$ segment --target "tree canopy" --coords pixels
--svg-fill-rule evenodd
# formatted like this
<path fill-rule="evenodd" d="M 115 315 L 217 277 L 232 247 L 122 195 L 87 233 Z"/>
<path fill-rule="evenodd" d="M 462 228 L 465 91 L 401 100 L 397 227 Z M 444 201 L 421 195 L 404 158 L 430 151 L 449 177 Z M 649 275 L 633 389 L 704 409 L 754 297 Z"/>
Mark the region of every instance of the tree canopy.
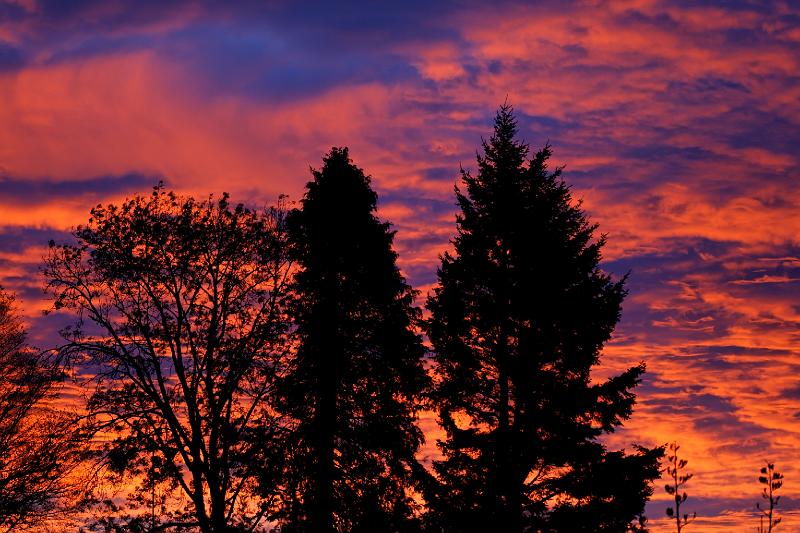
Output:
<path fill-rule="evenodd" d="M 137 475 L 141 482 L 130 503 L 135 508 L 149 505 L 148 527 L 193 526 L 205 533 L 231 531 L 236 527 L 253 528 L 272 512 L 277 496 L 280 426 L 271 407 L 275 373 L 285 350 L 286 323 L 283 307 L 289 270 L 283 215 L 279 209 L 256 211 L 229 203 L 228 196 L 200 201 L 166 192 L 160 185 L 148 196 L 136 196 L 120 205 L 95 206 L 88 223 L 74 230 L 75 244 L 52 245 L 44 272 L 57 309 L 74 310 L 79 320 L 67 332 L 60 353 L 93 370 L 84 386 L 93 387 L 87 406 L 97 432 L 114 437 L 106 442 L 102 455 L 110 473 Z M 153 498 L 158 484 L 161 495 L 180 494 L 188 504 L 177 505 L 162 495 L 157 518 Z M 142 512 L 133 512 L 131 523 L 142 523 Z"/>
<path fill-rule="evenodd" d="M 347 148 L 334 148 L 325 156 L 321 170 L 315 170 L 299 209 L 290 212 L 288 222 L 298 269 L 293 287 L 295 298 L 292 310 L 299 346 L 282 385 L 284 406 L 296 421 L 293 435 L 295 450 L 293 465 L 298 502 L 286 520 L 283 531 L 396 531 L 411 528 L 415 504 L 411 493 L 416 465 L 415 454 L 424 436 L 415 423 L 421 394 L 428 380 L 423 367 L 424 350 L 419 336 L 413 329 L 420 312 L 412 306 L 414 293 L 399 271 L 392 245 L 394 232 L 375 216 L 377 197 L 363 171 L 351 162 Z"/>
<path fill-rule="evenodd" d="M 392 226 L 377 217 L 378 198 L 369 176 L 350 159 L 348 148 L 332 148 L 312 177 L 298 206 L 289 211 L 284 203 L 261 210 L 231 204 L 228 195 L 197 200 L 155 187 L 152 193 L 92 209 L 88 223 L 73 230 L 71 243 L 51 244 L 43 271 L 55 310 L 70 313 L 74 322 L 62 331 L 62 344 L 45 356 L 23 348 L 24 334 L 0 302 L 0 365 L 10 397 L 0 391 L 0 434 L 24 442 L 32 407 L 49 394 L 64 363 L 74 366 L 78 386 L 87 392 L 84 423 L 93 436 L 93 464 L 104 483 L 89 502 L 100 515 L 89 528 L 115 532 L 185 530 L 215 533 L 270 531 L 277 526 L 282 532 L 545 531 L 556 533 L 643 531 L 644 511 L 664 450 L 633 445 L 629 451 L 609 449 L 602 439 L 631 417 L 644 363 L 599 380 L 601 353 L 620 319 L 626 278 L 615 279 L 600 267 L 605 240 L 574 197 L 559 168 L 549 168 L 550 145 L 533 153 L 517 136 L 517 122 L 510 105 L 497 112 L 492 136 L 482 143 L 476 174 L 462 168 L 456 199 L 459 210 L 451 252 L 442 254 L 437 285 L 427 297 L 428 318 L 414 305 L 417 294 L 400 271 Z M 423 408 L 435 410 L 441 429 L 440 456 L 428 464 L 417 457 L 425 438 L 417 420 Z M 41 449 L 42 456 L 8 455 L 20 464 L 39 458 L 56 474 L 62 467 Z M 0 458 L 0 524 L 4 502 L 4 459 Z M 40 498 L 42 513 L 59 493 L 51 490 Z M 48 445 L 62 455 L 63 439 Z M 15 390 L 30 400 L 15 405 Z"/>
<path fill-rule="evenodd" d="M 596 226 L 590 222 L 561 176 L 562 168 L 548 169 L 551 152 L 549 144 L 529 158 L 529 145 L 516 139 L 517 123 L 510 105 L 503 105 L 497 113 L 492 138 L 483 142 L 476 176 L 463 169 L 456 197 L 460 209 L 452 252 L 442 255 L 438 284 L 426 303 L 432 315 L 427 328 L 434 351 L 435 390 L 433 398 L 445 436 L 440 443 L 443 459 L 433 462 L 437 481 L 428 492 L 432 522 L 445 531 L 488 530 L 621 531 L 642 512 L 663 450 L 638 448 L 632 455 L 607 451 L 598 437 L 613 430 L 632 414 L 635 387 L 645 367 L 641 364 L 603 382 L 593 381 L 591 371 L 600 362 L 600 351 L 619 321 L 625 278 L 615 281 L 599 267 L 605 236 L 595 236 Z"/>
<path fill-rule="evenodd" d="M 0 288 L 0 528 L 7 530 L 34 525 L 65 514 L 78 503 L 82 492 L 73 475 L 82 458 L 84 434 L 76 416 L 52 405 L 60 388 L 64 371 L 61 359 L 51 352 L 37 350 L 27 345 L 25 328 L 17 313 L 14 296 Z"/>

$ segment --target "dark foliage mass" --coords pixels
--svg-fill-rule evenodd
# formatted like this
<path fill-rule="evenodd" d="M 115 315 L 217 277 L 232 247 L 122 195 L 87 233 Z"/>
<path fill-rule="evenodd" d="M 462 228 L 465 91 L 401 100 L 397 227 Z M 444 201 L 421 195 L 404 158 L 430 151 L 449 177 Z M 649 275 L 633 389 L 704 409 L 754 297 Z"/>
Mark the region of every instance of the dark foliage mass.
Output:
<path fill-rule="evenodd" d="M 614 281 L 598 268 L 605 237 L 594 238 L 595 225 L 591 225 L 561 178 L 561 169 L 547 170 L 551 149 L 547 145 L 528 160 L 528 146 L 516 140 L 516 123 L 509 105 L 497 112 L 493 137 L 483 143 L 476 176 L 462 170 L 463 191 L 456 189 L 460 211 L 453 253 L 443 255 L 438 286 L 427 302 L 432 315 L 428 330 L 435 354 L 436 387 L 433 397 L 446 438 L 440 443 L 444 457 L 433 465 L 439 482 L 430 490 L 431 520 L 444 531 L 488 530 L 621 531 L 640 514 L 651 492 L 650 483 L 657 476 L 661 449 L 638 448 L 632 455 L 608 452 L 597 437 L 612 431 L 630 416 L 634 401 L 632 390 L 644 370 L 643 364 L 601 383 L 592 383 L 589 372 L 599 361 L 599 353 L 620 318 L 620 306 L 625 295 L 624 280 Z"/>
<path fill-rule="evenodd" d="M 63 360 L 72 363 L 88 397 L 83 427 L 92 431 L 93 496 L 84 502 L 94 518 L 86 527 L 99 531 L 303 532 L 612 532 L 645 530 L 644 510 L 664 449 L 608 450 L 601 439 L 631 416 L 643 364 L 601 382 L 591 375 L 619 319 L 626 288 L 599 268 L 604 240 L 571 195 L 559 169 L 548 169 L 549 145 L 529 157 L 529 147 L 516 139 L 516 124 L 510 105 L 498 111 L 493 136 L 483 144 L 476 175 L 463 170 L 454 251 L 443 255 L 438 286 L 426 301 L 431 316 L 423 321 L 414 300 L 417 295 L 398 270 L 392 226 L 376 217 L 377 199 L 369 177 L 350 160 L 347 148 L 332 148 L 316 171 L 298 207 L 287 211 L 283 205 L 258 211 L 229 203 L 228 196 L 200 201 L 166 192 L 160 184 L 151 194 L 92 209 L 89 222 L 73 231 L 74 244 L 51 244 L 44 270 L 54 309 L 71 312 L 77 320 L 62 332 L 64 340 L 53 360 L 23 348 L 23 333 L 0 298 L 0 364 L 5 389 L 0 394 L 0 441 L 9 451 L 0 464 L 0 524 L 14 497 L 32 495 L 31 513 L 45 515 L 63 500 L 64 440 L 54 425 L 34 425 L 34 407 L 52 391 Z M 440 458 L 424 465 L 417 457 L 424 436 L 416 421 L 422 408 L 435 410 L 444 433 Z M 9 472 L 28 466 L 23 491 Z M 434 353 L 428 358 L 421 333 L 428 334 Z"/>
<path fill-rule="evenodd" d="M 415 503 L 413 499 L 415 454 L 424 437 L 415 423 L 427 377 L 423 365 L 424 350 L 419 335 L 412 329 L 419 316 L 412 304 L 414 294 L 398 270 L 392 244 L 394 232 L 375 216 L 377 198 L 366 175 L 350 161 L 347 149 L 334 149 L 325 157 L 322 169 L 314 172 L 300 209 L 291 212 L 288 220 L 299 271 L 295 277 L 293 313 L 299 345 L 287 376 L 283 380 L 283 405 L 296 421 L 292 436 L 294 454 L 290 480 L 296 496 L 282 531 L 398 531 L 413 528 Z"/>

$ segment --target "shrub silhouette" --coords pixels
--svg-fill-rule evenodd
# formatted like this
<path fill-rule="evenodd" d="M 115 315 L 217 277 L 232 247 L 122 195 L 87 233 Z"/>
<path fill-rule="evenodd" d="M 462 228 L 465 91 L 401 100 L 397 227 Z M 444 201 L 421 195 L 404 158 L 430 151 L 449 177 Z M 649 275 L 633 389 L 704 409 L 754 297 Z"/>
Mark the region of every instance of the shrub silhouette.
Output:
<path fill-rule="evenodd" d="M 696 519 L 696 513 L 692 513 L 691 517 L 688 513 L 681 514 L 680 508 L 682 504 L 686 502 L 688 495 L 682 489 L 694 475 L 691 473 L 681 473 L 688 464 L 688 460 L 679 458 L 678 453 L 680 446 L 675 442 L 669 444 L 667 455 L 667 473 L 672 479 L 672 483 L 665 485 L 665 491 L 674 497 L 674 507 L 667 507 L 666 512 L 667 516 L 671 518 L 675 518 L 677 532 L 679 533 L 689 524 Z"/>
<path fill-rule="evenodd" d="M 763 485 L 761 497 L 768 503 L 768 507 L 762 508 L 760 503 L 755 504 L 760 512 L 760 518 L 759 533 L 771 533 L 776 526 L 780 523 L 782 519 L 774 516 L 775 508 L 779 505 L 780 496 L 774 493 L 782 487 L 784 476 L 776 471 L 774 463 L 766 462 L 765 466 L 761 468 L 758 480 L 761 485 Z M 763 523 L 766 517 L 766 525 Z"/>

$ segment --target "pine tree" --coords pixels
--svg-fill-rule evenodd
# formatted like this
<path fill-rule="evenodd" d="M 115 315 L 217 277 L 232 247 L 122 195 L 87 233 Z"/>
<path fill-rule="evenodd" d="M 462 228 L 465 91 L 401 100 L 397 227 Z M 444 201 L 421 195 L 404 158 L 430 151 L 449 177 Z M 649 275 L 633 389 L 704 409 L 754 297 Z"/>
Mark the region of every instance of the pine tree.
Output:
<path fill-rule="evenodd" d="M 347 148 L 334 148 L 325 156 L 322 170 L 314 171 L 300 208 L 290 213 L 289 224 L 299 269 L 294 287 L 297 297 L 294 313 L 299 347 L 283 386 L 285 409 L 297 422 L 294 438 L 293 482 L 294 501 L 290 503 L 283 531 L 396 531 L 411 528 L 414 503 L 411 493 L 416 452 L 424 437 L 415 423 L 421 393 L 428 380 L 423 365 L 424 350 L 419 336 L 412 328 L 420 313 L 412 304 L 414 293 L 399 271 L 392 245 L 394 232 L 375 216 L 377 196 L 370 186 L 370 178 L 350 161 Z"/>
<path fill-rule="evenodd" d="M 642 513 L 663 450 L 638 448 L 634 455 L 607 451 L 597 438 L 618 426 L 630 416 L 634 402 L 632 390 L 645 368 L 642 364 L 599 384 L 589 379 L 592 368 L 599 363 L 599 353 L 620 318 L 621 303 L 625 295 L 624 280 L 614 281 L 598 267 L 605 238 L 593 236 L 597 226 L 590 223 L 561 177 L 561 168 L 548 171 L 549 144 L 528 160 L 529 145 L 515 140 L 517 125 L 510 105 L 503 105 L 496 116 L 493 137 L 483 143 L 483 154 L 477 156 L 478 174 L 460 171 L 465 191 L 456 188 L 459 213 L 453 253 L 444 253 L 438 274 L 440 283 L 426 302 L 432 315 L 427 328 L 435 353 L 434 398 L 445 437 L 439 444 L 444 457 L 433 464 L 438 483 L 428 487 L 429 521 L 442 531 L 488 530 L 514 532 L 525 529 L 557 531 L 622 531 Z"/>

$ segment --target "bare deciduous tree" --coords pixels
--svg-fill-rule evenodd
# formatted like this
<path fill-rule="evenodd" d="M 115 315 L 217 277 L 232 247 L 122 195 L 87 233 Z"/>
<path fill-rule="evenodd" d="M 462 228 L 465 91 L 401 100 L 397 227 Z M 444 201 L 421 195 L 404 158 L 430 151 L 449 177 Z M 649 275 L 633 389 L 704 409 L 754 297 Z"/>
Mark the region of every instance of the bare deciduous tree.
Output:
<path fill-rule="evenodd" d="M 27 525 L 40 523 L 49 518 L 64 514 L 67 508 L 77 503 L 77 499 L 67 498 L 80 492 L 67 480 L 81 459 L 80 433 L 75 417 L 48 405 L 58 392 L 63 373 L 60 361 L 53 353 L 38 351 L 26 345 L 26 331 L 15 309 L 13 296 L 0 289 L 0 529 L 8 531 Z"/>
<path fill-rule="evenodd" d="M 282 210 L 275 208 L 260 212 L 229 204 L 228 196 L 200 201 L 170 193 L 158 186 L 150 196 L 137 196 L 121 204 L 95 207 L 87 224 L 74 230 L 76 245 L 52 245 L 45 270 L 55 307 L 73 310 L 79 320 L 66 334 L 61 353 L 94 368 L 94 388 L 87 405 L 97 430 L 112 434 L 102 453 L 109 471 L 137 475 L 141 483 L 129 502 L 131 520 L 139 520 L 150 510 L 149 530 L 192 527 L 206 533 L 259 529 L 276 504 L 281 455 L 276 444 L 281 429 L 270 401 L 286 330 L 282 304 L 288 274 Z M 153 483 L 183 499 L 183 505 L 166 505 L 156 518 Z"/>

